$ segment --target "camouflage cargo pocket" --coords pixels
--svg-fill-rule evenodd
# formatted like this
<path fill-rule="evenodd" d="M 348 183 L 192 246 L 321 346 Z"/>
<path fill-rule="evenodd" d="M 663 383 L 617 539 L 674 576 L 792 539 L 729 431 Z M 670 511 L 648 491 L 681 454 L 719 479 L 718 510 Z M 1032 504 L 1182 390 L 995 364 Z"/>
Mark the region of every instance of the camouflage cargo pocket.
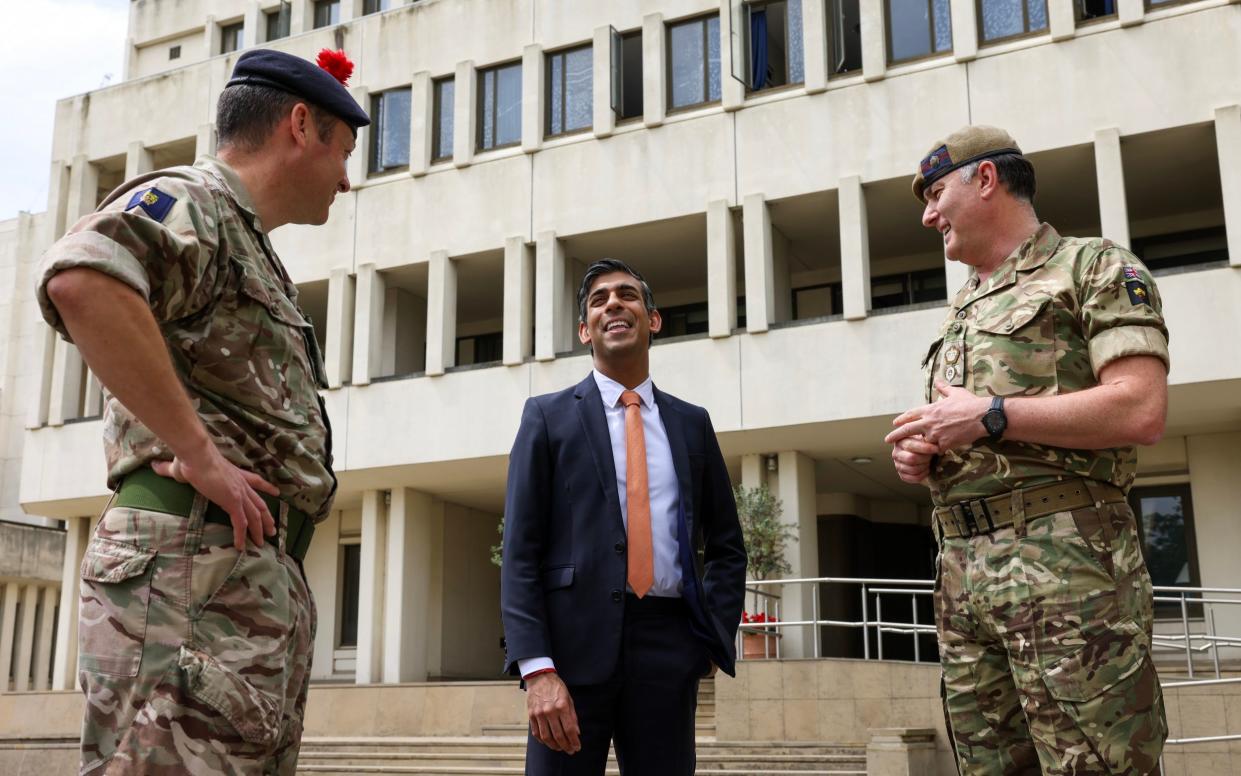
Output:
<path fill-rule="evenodd" d="M 994 396 L 1057 394 L 1057 378 L 1055 352 L 1055 322 L 1052 302 L 1048 296 L 1021 299 L 1012 307 L 998 306 L 981 313 L 975 325 L 980 333 L 969 339 L 971 346 L 969 357 L 973 386 L 985 386 Z"/>
<path fill-rule="evenodd" d="M 85 671 L 130 677 L 138 675 L 143 653 L 151 588 L 151 566 L 156 555 L 154 551 L 96 536 L 87 547 L 81 566 L 79 668 Z"/>
<path fill-rule="evenodd" d="M 1044 683 L 1059 706 L 1073 721 L 1110 772 L 1129 772 L 1129 766 L 1155 759 L 1167 732 L 1161 689 L 1149 652 L 1149 637 L 1134 620 L 1124 620 L 1091 640 L 1078 651 L 1062 658 L 1043 673 Z"/>
<path fill-rule="evenodd" d="M 223 716 L 246 742 L 266 747 L 273 746 L 279 737 L 283 710 L 283 700 L 262 692 L 240 675 L 224 667 L 213 657 L 205 652 L 182 646 L 178 663 L 184 674 L 188 693 Z"/>

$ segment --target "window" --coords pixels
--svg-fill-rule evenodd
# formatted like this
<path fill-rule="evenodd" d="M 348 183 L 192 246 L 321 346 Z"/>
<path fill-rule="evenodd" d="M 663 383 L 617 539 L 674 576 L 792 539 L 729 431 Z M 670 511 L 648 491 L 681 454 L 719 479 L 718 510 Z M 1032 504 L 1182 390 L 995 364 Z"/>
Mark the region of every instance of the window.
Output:
<path fill-rule="evenodd" d="M 1132 250 L 1154 274 L 1177 268 L 1227 262 L 1229 258 L 1225 227 L 1214 227 L 1132 239 Z"/>
<path fill-rule="evenodd" d="M 792 316 L 793 320 L 799 320 L 837 315 L 843 313 L 842 287 L 840 283 L 828 283 L 795 289 L 793 295 Z"/>
<path fill-rule="evenodd" d="M 521 99 L 522 79 L 520 61 L 479 71 L 479 92 L 477 149 L 483 151 L 518 144 L 521 139 Z"/>
<path fill-rule="evenodd" d="M 357 647 L 357 641 L 360 586 L 360 544 L 347 544 L 341 546 L 340 617 L 340 632 L 337 647 Z"/>
<path fill-rule="evenodd" d="M 340 19 L 340 4 L 339 0 L 315 0 L 313 11 L 313 26 L 315 29 L 331 25 L 338 24 Z"/>
<path fill-rule="evenodd" d="M 622 34 L 612 29 L 612 42 L 611 61 L 612 71 L 611 94 L 611 106 L 619 122 L 643 116 L 643 66 L 642 35 L 640 30 Z"/>
<path fill-rule="evenodd" d="M 265 13 L 265 41 L 272 41 L 287 37 L 290 33 L 290 26 L 291 6 L 289 2 L 281 2 L 278 7 Z"/>
<path fill-rule="evenodd" d="M 749 23 L 749 65 L 748 82 L 752 91 L 804 82 L 804 56 L 801 7 L 801 0 L 768 0 L 747 4 Z"/>
<path fill-rule="evenodd" d="M 979 22 L 983 43 L 989 43 L 1044 30 L 1048 27 L 1046 0 L 979 0 Z"/>
<path fill-rule="evenodd" d="M 181 45 L 176 45 L 169 48 L 169 60 L 175 60 L 180 58 L 181 54 Z"/>
<path fill-rule="evenodd" d="M 1133 487 L 1129 495 L 1129 501 L 1136 517 L 1144 555 L 1154 586 L 1199 587 L 1200 583 L 1190 487 L 1187 483 L 1178 485 Z M 1156 609 L 1162 614 L 1180 614 L 1179 603 L 1157 602 Z"/>
<path fill-rule="evenodd" d="M 375 120 L 371 130 L 371 148 L 369 172 L 378 173 L 409 166 L 411 100 L 411 90 L 407 87 L 383 92 L 373 97 L 371 115 Z"/>
<path fill-rule="evenodd" d="M 720 38 L 718 13 L 708 16 L 668 26 L 668 90 L 669 108 L 676 109 L 719 100 L 721 95 L 720 68 Z"/>
<path fill-rule="evenodd" d="M 365 0 L 363 7 L 363 14 L 366 15 L 388 10 L 392 7 L 392 0 Z"/>
<path fill-rule="evenodd" d="M 447 159 L 453 156 L 454 131 L 455 79 L 450 76 L 434 80 L 433 85 L 433 131 L 432 160 L 437 161 Z"/>
<path fill-rule="evenodd" d="M 221 37 L 221 54 L 233 53 L 243 47 L 243 23 L 240 22 L 227 25 L 222 25 L 220 29 Z"/>
<path fill-rule="evenodd" d="M 545 136 L 553 136 L 590 128 L 593 122 L 593 46 L 587 45 L 577 48 L 551 53 L 546 56 L 547 71 Z"/>
<path fill-rule="evenodd" d="M 1075 0 L 1074 4 L 1077 21 L 1088 21 L 1115 15 L 1117 11 L 1116 0 Z"/>
<path fill-rule="evenodd" d="M 501 331 L 493 333 L 457 338 L 456 343 L 455 364 L 461 366 L 500 362 L 503 357 L 503 335 Z"/>
<path fill-rule="evenodd" d="M 899 307 L 927 302 L 941 302 L 947 299 L 946 277 L 943 269 L 938 268 L 871 278 L 871 309 L 875 310 Z"/>
<path fill-rule="evenodd" d="M 656 340 L 682 336 L 706 334 L 709 330 L 709 307 L 707 301 L 659 309 L 663 323 L 661 331 L 656 336 Z M 745 297 L 738 297 L 737 306 L 738 327 L 745 328 Z"/>
<path fill-rule="evenodd" d="M 898 62 L 921 58 L 952 49 L 952 38 L 950 8 L 949 0 L 886 0 L 888 27 L 889 62 Z"/>
<path fill-rule="evenodd" d="M 859 0 L 827 0 L 827 16 L 829 48 L 829 75 L 839 75 L 859 71 L 862 67 Z"/>

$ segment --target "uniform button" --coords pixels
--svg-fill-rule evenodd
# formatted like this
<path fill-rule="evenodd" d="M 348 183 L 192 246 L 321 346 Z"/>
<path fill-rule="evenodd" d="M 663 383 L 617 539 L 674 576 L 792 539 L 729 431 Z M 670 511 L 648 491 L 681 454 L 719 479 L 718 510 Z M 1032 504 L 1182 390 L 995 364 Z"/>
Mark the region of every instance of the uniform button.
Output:
<path fill-rule="evenodd" d="M 612 601 L 617 603 L 621 602 L 623 597 L 622 591 L 618 590 L 613 590 L 611 594 Z"/>
<path fill-rule="evenodd" d="M 955 322 L 952 327 L 953 332 L 957 332 L 961 331 L 962 326 L 960 322 Z"/>
<path fill-rule="evenodd" d="M 1013 328 L 1013 323 L 1011 322 L 1007 322 L 1004 327 L 1006 331 L 1011 331 Z"/>
<path fill-rule="evenodd" d="M 625 542 L 617 542 L 614 546 L 615 553 L 619 555 L 624 554 L 626 547 Z"/>
<path fill-rule="evenodd" d="M 956 316 L 959 319 L 963 319 L 967 317 L 967 312 L 964 310 L 959 310 Z"/>

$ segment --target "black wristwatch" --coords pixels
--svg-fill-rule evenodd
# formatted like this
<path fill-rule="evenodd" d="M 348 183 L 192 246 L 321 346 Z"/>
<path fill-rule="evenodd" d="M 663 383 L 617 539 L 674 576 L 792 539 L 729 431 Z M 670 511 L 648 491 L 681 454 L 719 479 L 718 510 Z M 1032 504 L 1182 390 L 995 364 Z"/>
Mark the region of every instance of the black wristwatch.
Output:
<path fill-rule="evenodd" d="M 1003 407 L 1004 397 L 997 396 L 993 398 L 989 409 L 982 417 L 981 421 L 991 441 L 999 441 L 1007 427 L 1007 418 Z"/>

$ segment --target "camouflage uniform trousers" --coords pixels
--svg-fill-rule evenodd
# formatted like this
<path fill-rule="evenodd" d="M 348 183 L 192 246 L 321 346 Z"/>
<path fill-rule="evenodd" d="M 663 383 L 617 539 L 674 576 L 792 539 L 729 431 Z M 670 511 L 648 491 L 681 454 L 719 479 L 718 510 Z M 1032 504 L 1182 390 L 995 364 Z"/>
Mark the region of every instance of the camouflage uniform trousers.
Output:
<path fill-rule="evenodd" d="M 975 537 L 941 538 L 935 599 L 944 685 L 944 707 L 963 776 L 1037 774 L 1086 776 L 1155 773 L 1167 731 L 1162 692 L 1150 655 L 1153 609 L 1151 581 L 1141 554 L 1134 516 L 1118 490 L 1108 489 L 1112 496 L 1085 508 L 1039 517 L 1026 523 L 1019 510 L 1014 525 Z"/>
<path fill-rule="evenodd" d="M 260 548 L 248 542 L 244 553 L 235 550 L 231 527 L 202 521 L 204 498 L 198 497 L 191 517 L 127 508 L 109 508 L 103 515 L 84 555 L 80 604 L 79 670 L 86 701 L 81 747 L 81 774 L 294 774 L 298 757 L 316 621 L 313 599 L 297 561 L 282 552 L 284 531 Z"/>

